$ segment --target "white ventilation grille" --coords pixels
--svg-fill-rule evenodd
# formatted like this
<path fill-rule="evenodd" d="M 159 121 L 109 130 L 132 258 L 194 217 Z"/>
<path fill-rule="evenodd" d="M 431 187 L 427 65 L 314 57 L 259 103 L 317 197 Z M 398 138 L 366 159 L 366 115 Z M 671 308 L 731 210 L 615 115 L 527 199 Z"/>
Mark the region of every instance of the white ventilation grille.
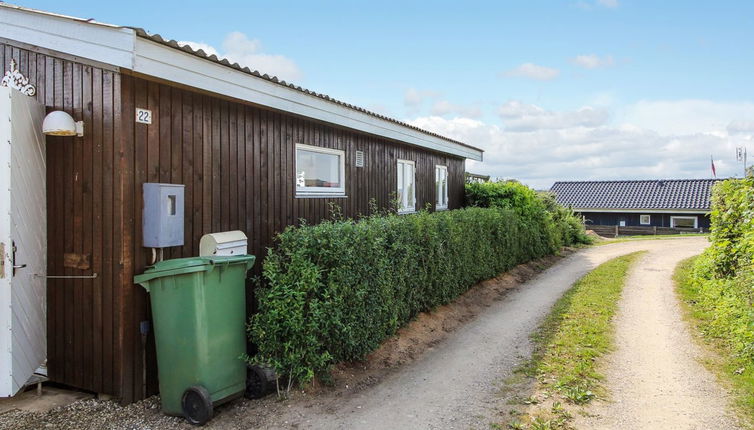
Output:
<path fill-rule="evenodd" d="M 364 167 L 364 152 L 362 151 L 356 151 L 356 155 L 355 166 L 358 167 Z"/>

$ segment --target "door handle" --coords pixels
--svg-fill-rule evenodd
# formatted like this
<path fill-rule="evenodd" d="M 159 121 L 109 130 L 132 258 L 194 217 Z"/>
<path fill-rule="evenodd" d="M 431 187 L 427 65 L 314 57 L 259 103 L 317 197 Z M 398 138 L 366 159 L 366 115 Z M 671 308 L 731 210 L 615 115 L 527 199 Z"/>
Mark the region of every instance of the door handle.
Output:
<path fill-rule="evenodd" d="M 25 268 L 28 264 L 22 264 L 18 265 L 14 263 L 16 263 L 16 256 L 17 248 L 14 240 L 12 243 L 12 253 L 11 257 L 12 261 L 11 269 L 12 267 L 13 276 L 15 276 L 15 273 L 17 269 Z"/>

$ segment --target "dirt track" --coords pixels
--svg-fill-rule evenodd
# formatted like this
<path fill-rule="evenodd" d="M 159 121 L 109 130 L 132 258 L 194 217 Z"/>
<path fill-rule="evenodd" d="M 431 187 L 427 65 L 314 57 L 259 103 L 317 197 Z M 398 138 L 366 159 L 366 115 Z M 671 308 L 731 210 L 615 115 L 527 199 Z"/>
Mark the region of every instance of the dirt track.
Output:
<path fill-rule="evenodd" d="M 446 429 L 489 428 L 490 422 L 499 421 L 502 399 L 499 395 L 501 381 L 510 375 L 511 369 L 530 353 L 529 335 L 554 303 L 572 283 L 601 263 L 617 256 L 644 249 L 650 250 L 655 255 L 663 255 L 667 250 L 682 249 L 689 255 L 701 252 L 706 244 L 706 237 L 627 242 L 591 248 L 575 253 L 530 281 L 510 292 L 508 296 L 496 303 L 415 362 L 396 371 L 376 385 L 349 396 L 337 398 L 318 407 L 298 407 L 294 404 L 273 420 L 265 424 L 272 428 L 385 429 L 409 428 L 413 429 L 438 428 Z"/>
<path fill-rule="evenodd" d="M 672 279 L 674 269 L 679 262 L 698 253 L 700 248 L 695 244 L 705 239 L 698 238 L 682 241 L 663 241 L 663 247 L 651 249 L 631 270 L 623 292 L 615 322 L 617 350 L 606 359 L 606 385 L 611 395 L 611 402 L 597 402 L 589 410 L 591 417 L 578 417 L 576 423 L 577 429 L 738 429 L 740 425 L 732 414 L 728 413 L 727 395 L 714 378 L 697 360 L 705 354 L 693 341 L 682 318 Z"/>

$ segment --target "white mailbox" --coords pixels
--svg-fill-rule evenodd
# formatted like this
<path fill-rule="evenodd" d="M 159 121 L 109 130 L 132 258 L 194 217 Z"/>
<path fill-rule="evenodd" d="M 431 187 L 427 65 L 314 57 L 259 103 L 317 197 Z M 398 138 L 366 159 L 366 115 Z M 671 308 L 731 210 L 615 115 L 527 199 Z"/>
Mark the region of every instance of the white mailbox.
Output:
<path fill-rule="evenodd" d="M 215 256 L 222 256 L 243 255 L 247 254 L 247 236 L 241 231 L 230 231 L 226 232 L 220 232 L 203 235 L 200 241 L 200 256 L 204 257 Z"/>

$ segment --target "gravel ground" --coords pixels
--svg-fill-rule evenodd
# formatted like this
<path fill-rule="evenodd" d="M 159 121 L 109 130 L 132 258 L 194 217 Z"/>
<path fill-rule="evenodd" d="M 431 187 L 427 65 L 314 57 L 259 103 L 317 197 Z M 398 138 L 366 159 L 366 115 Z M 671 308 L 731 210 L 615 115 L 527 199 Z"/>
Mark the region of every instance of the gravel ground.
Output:
<path fill-rule="evenodd" d="M 152 397 L 143 401 L 124 407 L 113 401 L 103 401 L 92 399 L 76 402 L 64 407 L 56 408 L 46 413 L 42 413 L 13 410 L 0 415 L 0 429 L 50 429 L 61 430 L 138 429 L 142 430 L 183 428 L 181 419 L 166 416 L 156 413 L 160 406 L 158 397 Z"/>
<path fill-rule="evenodd" d="M 535 329 L 554 303 L 577 279 L 609 259 L 645 248 L 661 256 L 669 249 L 683 247 L 691 254 L 700 252 L 706 243 L 706 237 L 667 240 L 626 242 L 581 250 L 567 257 L 532 280 L 510 290 L 504 298 L 491 304 L 475 318 L 456 330 L 446 339 L 427 351 L 417 360 L 392 371 L 382 378 L 353 391 L 339 390 L 311 395 L 297 392 L 291 400 L 280 402 L 271 396 L 260 401 L 238 400 L 221 407 L 216 416 L 205 428 L 230 429 L 271 428 L 360 429 L 466 429 L 470 428 L 487 429 L 490 422 L 498 422 L 506 399 L 500 392 L 502 381 L 510 375 L 512 369 L 531 353 L 529 334 Z M 0 428 L 29 429 L 156 429 L 191 428 L 180 419 L 163 416 L 156 397 L 125 407 L 120 407 L 116 403 L 92 400 L 81 402 L 43 414 L 14 411 L 0 415 Z"/>
<path fill-rule="evenodd" d="M 607 357 L 605 371 L 607 388 L 611 395 L 611 401 L 596 402 L 588 411 L 590 416 L 577 418 L 575 425 L 577 429 L 739 429 L 741 425 L 728 408 L 728 393 L 720 387 L 715 377 L 698 362 L 705 352 L 694 342 L 682 317 L 672 278 L 675 267 L 681 260 L 698 254 L 706 241 L 705 237 L 679 241 L 664 241 L 666 246 L 652 249 L 631 269 L 619 306 L 616 318 L 616 351 Z"/>

